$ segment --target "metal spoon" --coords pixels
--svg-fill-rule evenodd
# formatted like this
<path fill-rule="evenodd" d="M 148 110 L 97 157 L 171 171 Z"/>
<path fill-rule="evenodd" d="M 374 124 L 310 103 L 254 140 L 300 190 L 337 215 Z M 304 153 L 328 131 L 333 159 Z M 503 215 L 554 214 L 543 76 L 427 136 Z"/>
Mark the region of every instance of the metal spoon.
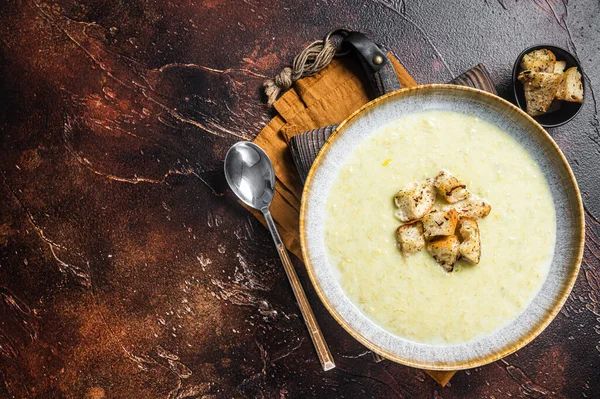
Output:
<path fill-rule="evenodd" d="M 232 146 L 227 153 L 224 166 L 226 179 L 233 192 L 246 204 L 262 212 L 265 218 L 295 296 L 321 363 L 324 370 L 329 370 L 335 367 L 334 361 L 317 322 L 285 247 L 280 237 L 273 219 L 269 211 L 269 207 L 273 199 L 275 187 L 275 175 L 272 163 L 266 153 L 258 146 L 250 142 L 241 141 Z"/>

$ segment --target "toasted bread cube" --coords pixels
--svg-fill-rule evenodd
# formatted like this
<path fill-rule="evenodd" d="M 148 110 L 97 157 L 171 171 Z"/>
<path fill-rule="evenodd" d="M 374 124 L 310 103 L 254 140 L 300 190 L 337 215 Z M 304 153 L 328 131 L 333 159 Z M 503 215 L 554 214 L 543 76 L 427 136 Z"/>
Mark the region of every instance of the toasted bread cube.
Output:
<path fill-rule="evenodd" d="M 425 240 L 423 234 L 423 225 L 421 221 L 413 221 L 415 222 L 408 223 L 398 227 L 396 234 L 397 241 L 402 252 L 406 255 L 412 254 L 418 252 L 424 248 L 425 244 Z"/>
<path fill-rule="evenodd" d="M 540 50 L 535 50 L 527 54 L 522 58 L 521 65 L 522 70 L 531 70 L 537 72 L 553 72 L 555 67 L 556 59 L 555 55 L 550 50 L 546 49 L 538 49 Z"/>
<path fill-rule="evenodd" d="M 427 243 L 427 248 L 428 250 L 436 261 L 439 264 L 448 272 L 452 271 L 459 257 L 459 249 L 460 243 L 456 235 L 450 235 L 433 240 Z"/>
<path fill-rule="evenodd" d="M 413 183 L 399 192 L 395 196 L 395 203 L 398 209 L 395 213 L 396 217 L 403 222 L 408 222 L 414 220 L 419 219 L 429 212 L 429 211 L 434 205 L 436 193 L 433 183 L 433 179 L 427 179 L 420 183 Z"/>
<path fill-rule="evenodd" d="M 439 236 L 446 236 L 453 235 L 455 231 L 458 220 L 458 212 L 454 209 L 450 209 L 445 211 L 433 211 L 422 218 L 424 235 L 426 239 Z"/>
<path fill-rule="evenodd" d="M 480 260 L 481 250 L 480 231 L 476 220 L 468 217 L 464 217 L 459 220 L 458 230 L 462 239 L 459 248 L 459 252 L 462 257 L 463 258 L 473 264 L 478 264 Z"/>
<path fill-rule="evenodd" d="M 557 61 L 555 64 L 553 72 L 556 73 L 563 73 L 566 67 L 566 62 L 564 61 Z"/>
<path fill-rule="evenodd" d="M 538 72 L 527 70 L 518 75 L 518 79 L 523 83 L 526 102 L 526 112 L 532 116 L 537 116 L 543 114 L 547 111 L 556 95 L 561 79 L 561 74 Z"/>
<path fill-rule="evenodd" d="M 439 194 L 443 196 L 448 203 L 454 203 L 466 199 L 470 196 L 470 192 L 467 190 L 465 185 L 457 178 L 444 169 L 438 173 L 434 181 L 434 184 Z"/>
<path fill-rule="evenodd" d="M 468 199 L 461 201 L 452 205 L 445 207 L 446 210 L 450 209 L 454 209 L 457 211 L 460 218 L 467 217 L 474 219 L 479 219 L 487 216 L 491 211 L 491 205 L 487 201 L 477 197 L 473 196 Z"/>
<path fill-rule="evenodd" d="M 581 75 L 575 66 L 567 70 L 563 75 L 555 96 L 557 99 L 572 102 L 576 102 L 583 103 L 583 87 L 581 79 Z"/>

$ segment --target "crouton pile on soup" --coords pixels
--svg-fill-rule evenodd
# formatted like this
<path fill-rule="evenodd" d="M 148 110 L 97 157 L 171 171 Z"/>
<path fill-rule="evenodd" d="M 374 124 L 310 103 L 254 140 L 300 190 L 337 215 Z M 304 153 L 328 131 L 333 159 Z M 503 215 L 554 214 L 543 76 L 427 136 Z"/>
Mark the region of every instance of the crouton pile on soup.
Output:
<path fill-rule="evenodd" d="M 473 264 L 478 264 L 481 256 L 481 246 L 479 228 L 476 219 L 485 217 L 491 212 L 491 205 L 485 200 L 472 195 L 461 181 L 447 170 L 441 170 L 434 179 L 430 178 L 418 183 L 413 183 L 396 193 L 394 197 L 394 202 L 397 208 L 395 215 L 400 221 L 407 222 L 396 229 L 396 236 L 400 250 L 406 255 L 410 255 L 420 251 L 426 246 L 428 251 L 436 261 L 440 265 L 448 272 L 452 271 L 456 262 L 461 258 Z M 434 208 L 437 198 L 446 203 L 439 208 Z"/>

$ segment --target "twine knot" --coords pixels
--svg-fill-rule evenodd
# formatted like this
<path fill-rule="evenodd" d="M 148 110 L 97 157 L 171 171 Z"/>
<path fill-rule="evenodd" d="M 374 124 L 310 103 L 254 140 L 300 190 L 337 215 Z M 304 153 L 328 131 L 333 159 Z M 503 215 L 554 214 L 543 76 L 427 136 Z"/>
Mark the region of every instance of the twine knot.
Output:
<path fill-rule="evenodd" d="M 280 73 L 273 78 L 265 80 L 263 84 L 264 90 L 266 95 L 268 99 L 268 104 L 271 105 L 275 102 L 281 92 L 286 90 L 290 88 L 294 82 L 293 78 L 292 69 L 289 67 L 285 67 Z"/>
<path fill-rule="evenodd" d="M 301 78 L 311 76 L 317 73 L 326 67 L 332 60 L 336 52 L 336 48 L 331 40 L 319 40 L 311 43 L 300 53 L 294 59 L 292 67 L 286 67 L 277 75 L 273 79 L 268 79 L 262 84 L 270 106 L 276 101 L 281 92 L 290 88 L 294 82 Z"/>

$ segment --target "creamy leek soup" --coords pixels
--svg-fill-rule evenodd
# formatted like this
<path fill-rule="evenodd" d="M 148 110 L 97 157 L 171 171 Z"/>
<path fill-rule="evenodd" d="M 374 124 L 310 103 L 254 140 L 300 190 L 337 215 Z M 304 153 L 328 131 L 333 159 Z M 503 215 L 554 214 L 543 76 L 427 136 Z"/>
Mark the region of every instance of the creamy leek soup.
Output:
<path fill-rule="evenodd" d="M 345 162 L 333 184 L 326 203 L 326 218 L 325 241 L 331 264 L 337 269 L 340 283 L 351 300 L 377 324 L 391 333 L 413 341 L 434 344 L 462 343 L 492 333 L 517 317 L 527 306 L 539 290 L 547 275 L 552 258 L 556 231 L 555 211 L 549 187 L 539 167 L 526 150 L 509 135 L 493 125 L 472 116 L 452 112 L 428 111 L 407 116 L 381 128 L 363 140 Z M 425 249 L 407 256 L 398 249 L 394 232 L 402 223 L 394 217 L 395 207 L 393 198 L 396 192 L 410 184 L 435 176 L 442 169 L 449 170 L 463 182 L 473 195 L 486 199 L 492 206 L 491 213 L 478 221 L 481 240 L 481 256 L 479 264 L 474 265 L 461 260 L 456 263 L 452 272 L 446 272 Z"/>

